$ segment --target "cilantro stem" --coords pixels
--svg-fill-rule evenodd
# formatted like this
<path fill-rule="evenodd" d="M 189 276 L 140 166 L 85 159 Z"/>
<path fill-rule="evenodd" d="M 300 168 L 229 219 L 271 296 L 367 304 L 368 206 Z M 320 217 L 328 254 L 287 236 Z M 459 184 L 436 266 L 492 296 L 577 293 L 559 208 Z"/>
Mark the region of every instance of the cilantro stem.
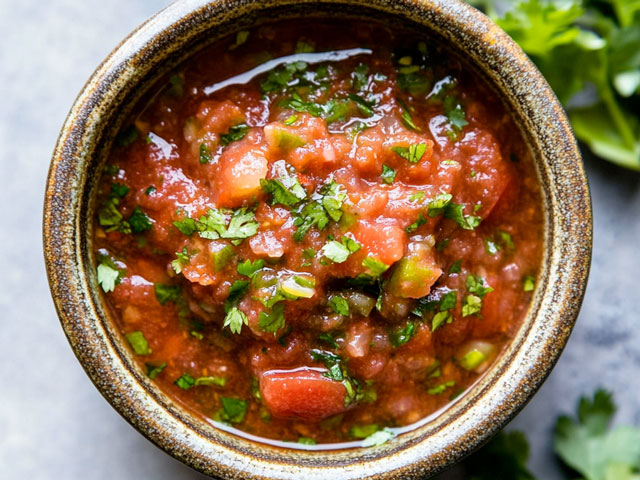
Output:
<path fill-rule="evenodd" d="M 612 90 L 608 81 L 607 80 L 600 82 L 600 95 L 617 129 L 620 133 L 623 142 L 626 148 L 633 151 L 635 148 L 635 138 L 634 134 L 626 120 L 624 114 L 615 98 Z"/>

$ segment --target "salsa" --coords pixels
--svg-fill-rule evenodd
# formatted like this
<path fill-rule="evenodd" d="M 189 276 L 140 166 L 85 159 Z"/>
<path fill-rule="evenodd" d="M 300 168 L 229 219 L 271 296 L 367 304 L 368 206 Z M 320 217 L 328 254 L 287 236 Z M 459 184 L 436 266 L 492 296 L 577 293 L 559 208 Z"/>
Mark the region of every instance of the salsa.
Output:
<path fill-rule="evenodd" d="M 431 40 L 373 23 L 309 21 L 275 23 L 243 31 L 207 47 L 166 78 L 139 103 L 116 139 L 99 185 L 94 233 L 97 279 L 140 366 L 167 396 L 210 422 L 220 422 L 261 438 L 308 444 L 361 440 L 364 446 L 382 443 L 397 434 L 395 428 L 410 425 L 446 406 L 479 378 L 515 335 L 530 304 L 542 254 L 543 215 L 536 171 L 520 132 L 495 94 L 462 60 Z"/>

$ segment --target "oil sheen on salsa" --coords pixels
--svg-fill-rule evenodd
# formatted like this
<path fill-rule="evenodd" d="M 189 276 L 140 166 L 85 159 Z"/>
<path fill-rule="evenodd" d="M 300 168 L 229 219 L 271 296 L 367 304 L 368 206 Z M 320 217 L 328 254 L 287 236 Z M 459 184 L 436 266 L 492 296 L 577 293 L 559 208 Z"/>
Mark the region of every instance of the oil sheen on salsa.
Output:
<path fill-rule="evenodd" d="M 210 422 L 220 422 L 258 437 L 304 444 L 361 441 L 364 446 L 382 443 L 396 435 L 396 428 L 412 424 L 446 406 L 479 378 L 512 339 L 529 307 L 539 269 L 543 224 L 540 194 L 535 169 L 519 132 L 498 98 L 461 60 L 428 38 L 396 33 L 377 23 L 298 21 L 263 26 L 231 36 L 207 47 L 165 78 L 137 107 L 118 135 L 99 184 L 94 233 L 97 279 L 142 370 L 174 401 Z"/>

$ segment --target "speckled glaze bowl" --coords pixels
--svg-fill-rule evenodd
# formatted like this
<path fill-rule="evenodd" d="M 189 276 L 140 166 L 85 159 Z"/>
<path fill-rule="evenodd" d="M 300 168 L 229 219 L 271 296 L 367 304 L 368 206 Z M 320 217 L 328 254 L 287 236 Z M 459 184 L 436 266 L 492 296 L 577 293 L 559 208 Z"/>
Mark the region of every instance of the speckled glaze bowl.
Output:
<path fill-rule="evenodd" d="M 325 479 L 340 480 L 360 478 L 391 479 L 426 478 L 455 463 L 486 441 L 524 406 L 548 375 L 564 347 L 577 316 L 586 285 L 592 244 L 592 221 L 588 185 L 574 137 L 563 110 L 545 80 L 516 44 L 502 31 L 478 11 L 457 0 L 182 0 L 171 5 L 139 28 L 114 51 L 95 72 L 75 102 L 61 132 L 50 166 L 44 209 L 44 251 L 51 290 L 64 331 L 83 368 L 113 407 L 147 438 L 179 460 L 206 474 L 226 478 Z M 324 17 L 365 17 L 398 25 L 409 24 L 448 43 L 496 89 L 519 125 L 535 159 L 542 188 L 546 225 L 543 265 L 530 311 L 515 339 L 485 375 L 448 408 L 382 446 L 370 448 L 307 450 L 278 447 L 242 438 L 204 423 L 173 403 L 139 370 L 112 319 L 96 282 L 91 240 L 96 188 L 99 172 L 123 119 L 155 79 L 222 35 L 275 19 L 315 16 Z"/>

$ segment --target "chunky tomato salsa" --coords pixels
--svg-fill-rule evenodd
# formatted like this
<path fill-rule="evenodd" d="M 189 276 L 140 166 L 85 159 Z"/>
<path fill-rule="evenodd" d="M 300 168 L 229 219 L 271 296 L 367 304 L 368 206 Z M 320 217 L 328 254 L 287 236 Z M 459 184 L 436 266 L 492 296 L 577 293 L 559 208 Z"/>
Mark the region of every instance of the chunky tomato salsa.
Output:
<path fill-rule="evenodd" d="M 428 39 L 396 33 L 379 24 L 320 22 L 274 24 L 240 32 L 209 47 L 183 65 L 142 101 L 118 136 L 99 184 L 94 239 L 98 281 L 141 368 L 170 398 L 211 422 L 220 422 L 259 437 L 306 444 L 360 441 L 363 446 L 379 444 L 394 436 L 396 429 L 419 421 L 453 401 L 489 367 L 517 331 L 531 301 L 542 253 L 542 208 L 536 172 L 521 135 L 495 94 L 458 58 Z"/>

